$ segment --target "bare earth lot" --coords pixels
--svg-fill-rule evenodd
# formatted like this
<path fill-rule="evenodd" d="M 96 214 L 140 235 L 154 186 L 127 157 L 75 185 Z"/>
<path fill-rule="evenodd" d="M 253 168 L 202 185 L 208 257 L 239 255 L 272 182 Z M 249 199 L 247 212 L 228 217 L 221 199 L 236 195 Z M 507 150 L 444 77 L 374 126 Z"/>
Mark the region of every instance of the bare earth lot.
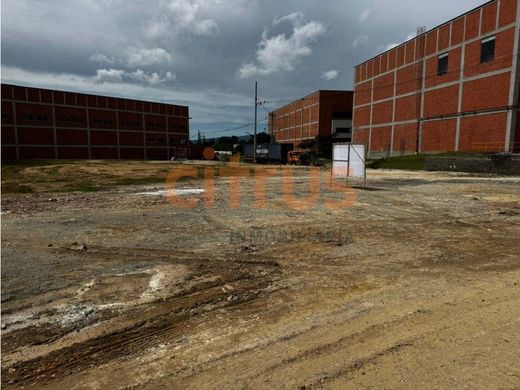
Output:
<path fill-rule="evenodd" d="M 177 208 L 157 191 L 165 188 L 160 178 L 177 165 L 122 163 L 105 166 L 87 163 L 80 168 L 75 164 L 25 168 L 19 171 L 36 193 L 2 195 L 2 386 L 8 388 L 108 389 L 157 388 L 434 388 L 511 389 L 520 387 L 520 179 L 401 171 L 369 171 L 369 185 L 380 190 L 354 189 L 355 201 L 351 207 L 332 208 L 319 201 L 313 209 L 297 210 L 287 206 L 280 194 L 289 178 L 279 172 L 266 179 L 265 209 L 254 208 L 255 178 L 241 178 L 241 208 L 229 207 L 230 175 L 221 175 L 215 183 L 215 207 Z M 108 186 L 97 192 L 39 192 L 61 190 L 48 170 L 67 182 L 82 183 L 95 172 L 145 181 L 160 172 L 158 183 L 111 186 L 96 176 L 96 181 Z M 204 197 L 202 180 L 181 181 L 183 199 L 199 200 Z M 307 192 L 309 177 L 307 169 L 293 169 L 295 190 L 300 197 Z M 321 185 L 313 185 L 310 194 L 330 199 L 342 195 L 329 188 L 326 172 Z"/>

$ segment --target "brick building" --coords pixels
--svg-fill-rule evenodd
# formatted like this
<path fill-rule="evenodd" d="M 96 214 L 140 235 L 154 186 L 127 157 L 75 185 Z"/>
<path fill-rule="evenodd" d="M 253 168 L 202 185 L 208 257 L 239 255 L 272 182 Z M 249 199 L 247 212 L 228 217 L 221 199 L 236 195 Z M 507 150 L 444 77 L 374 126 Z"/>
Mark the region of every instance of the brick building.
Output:
<path fill-rule="evenodd" d="M 189 142 L 189 116 L 188 107 L 118 98 L 2 84 L 1 88 L 2 110 L 2 160 L 59 159 L 138 159 L 165 160 L 172 157 L 181 158 L 187 157 Z"/>
<path fill-rule="evenodd" d="M 353 141 L 367 143 L 370 155 L 374 157 L 419 152 L 430 153 L 451 151 L 472 152 L 489 152 L 520 151 L 520 121 L 518 93 L 519 89 L 518 55 L 520 16 L 518 0 L 494 0 L 422 34 L 355 67 L 355 87 Z"/>
<path fill-rule="evenodd" d="M 300 142 L 306 139 L 313 139 L 317 136 L 328 137 L 347 142 L 351 140 L 353 91 L 333 91 L 321 90 L 288 104 L 270 113 L 268 118 L 269 122 L 269 132 L 276 142 L 285 143 L 290 143 L 297 147 Z"/>

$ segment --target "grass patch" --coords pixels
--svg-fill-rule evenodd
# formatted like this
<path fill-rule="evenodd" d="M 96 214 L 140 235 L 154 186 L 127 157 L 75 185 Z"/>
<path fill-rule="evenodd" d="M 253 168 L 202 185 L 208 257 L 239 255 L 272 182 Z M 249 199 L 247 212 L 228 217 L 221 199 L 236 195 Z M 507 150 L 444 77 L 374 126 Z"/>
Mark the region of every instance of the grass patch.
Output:
<path fill-rule="evenodd" d="M 34 191 L 32 187 L 28 185 L 15 183 L 3 183 L 1 187 L 2 193 L 9 193 L 13 194 L 16 193 L 20 194 L 29 193 L 33 193 Z"/>
<path fill-rule="evenodd" d="M 57 189 L 56 192 L 94 192 L 103 190 L 107 188 L 106 186 L 101 185 L 97 184 L 85 183 L 76 183 L 78 184 L 74 184 L 68 185 L 62 188 Z"/>
<path fill-rule="evenodd" d="M 83 161 L 69 160 L 64 161 L 44 160 L 40 161 L 27 161 L 2 163 L 2 188 L 5 193 L 90 192 L 101 191 L 120 186 L 161 185 L 165 183 L 170 172 L 175 172 L 180 175 L 184 174 L 188 176 L 176 177 L 172 175 L 171 179 L 178 183 L 196 182 L 204 179 L 205 174 L 211 173 L 213 177 L 242 176 L 247 168 L 243 166 L 237 167 L 217 163 L 212 165 L 200 164 L 179 164 L 168 162 L 161 163 L 155 162 L 129 161 L 99 161 L 87 160 Z M 250 170 L 257 169 L 251 165 Z"/>
<path fill-rule="evenodd" d="M 415 155 L 403 156 L 396 157 L 392 157 L 368 161 L 367 164 L 367 168 L 376 169 L 418 170 L 424 170 L 424 166 L 425 160 L 426 155 L 422 154 Z"/>
<path fill-rule="evenodd" d="M 10 160 L 8 161 L 2 161 L 2 169 L 5 167 L 19 167 L 23 168 L 28 167 L 42 167 L 50 165 L 65 165 L 77 163 L 81 163 L 83 160 L 26 160 L 14 161 Z"/>
<path fill-rule="evenodd" d="M 117 185 L 137 185 L 154 184 L 161 183 L 165 181 L 165 177 L 144 177 L 142 178 L 128 178 L 116 179 L 114 183 L 112 184 Z"/>

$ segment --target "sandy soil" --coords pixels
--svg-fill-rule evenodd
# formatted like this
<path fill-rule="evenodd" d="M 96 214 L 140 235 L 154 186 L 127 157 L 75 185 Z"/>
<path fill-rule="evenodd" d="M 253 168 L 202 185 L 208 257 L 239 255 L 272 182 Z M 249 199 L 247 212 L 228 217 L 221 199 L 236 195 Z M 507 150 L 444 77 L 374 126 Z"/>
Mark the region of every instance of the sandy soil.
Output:
<path fill-rule="evenodd" d="M 161 185 L 128 186 L 92 193 L 48 193 L 5 195 L 2 200 L 2 380 L 3 388 L 56 388 L 60 389 L 203 388 L 520 388 L 520 179 L 401 171 L 369 171 L 368 189 L 357 189 L 345 195 L 330 187 L 326 175 L 320 186 L 313 183 L 309 193 L 320 198 L 315 207 L 300 211 L 286 205 L 281 194 L 290 179 L 299 197 L 308 193 L 309 172 L 297 168 L 293 180 L 276 171 L 266 179 L 265 208 L 255 208 L 257 177 L 242 177 L 239 208 L 229 207 L 233 177 L 219 177 L 214 187 L 214 207 L 179 208 L 167 200 Z M 182 182 L 178 196 L 195 201 L 203 199 L 211 189 L 201 181 Z M 351 207 L 331 207 L 322 200 L 354 196 Z"/>

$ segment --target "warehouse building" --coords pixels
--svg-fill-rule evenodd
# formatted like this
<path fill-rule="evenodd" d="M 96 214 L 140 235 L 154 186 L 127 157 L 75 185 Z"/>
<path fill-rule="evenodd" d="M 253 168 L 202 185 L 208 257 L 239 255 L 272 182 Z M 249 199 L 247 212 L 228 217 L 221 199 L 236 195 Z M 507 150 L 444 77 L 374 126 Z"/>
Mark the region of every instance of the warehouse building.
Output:
<path fill-rule="evenodd" d="M 494 0 L 426 32 L 421 32 L 418 36 L 355 67 L 354 131 L 353 142 L 367 143 L 370 156 L 378 157 L 419 152 L 429 153 L 455 151 L 466 152 L 520 152 L 519 77 L 518 67 L 520 12 L 517 0 Z"/>
<path fill-rule="evenodd" d="M 353 91 L 336 91 L 320 90 L 284 106 L 274 111 L 269 114 L 269 131 L 272 137 L 276 142 L 293 144 L 296 148 L 303 140 L 314 139 L 318 136 L 344 142 L 350 142 L 352 135 L 352 117 Z"/>
<path fill-rule="evenodd" d="M 187 157 L 189 142 L 189 116 L 188 107 L 175 105 L 93 95 L 2 84 L 2 124 L 1 128 L 2 142 L 2 160 L 61 159 L 135 159 L 162 160 Z"/>

